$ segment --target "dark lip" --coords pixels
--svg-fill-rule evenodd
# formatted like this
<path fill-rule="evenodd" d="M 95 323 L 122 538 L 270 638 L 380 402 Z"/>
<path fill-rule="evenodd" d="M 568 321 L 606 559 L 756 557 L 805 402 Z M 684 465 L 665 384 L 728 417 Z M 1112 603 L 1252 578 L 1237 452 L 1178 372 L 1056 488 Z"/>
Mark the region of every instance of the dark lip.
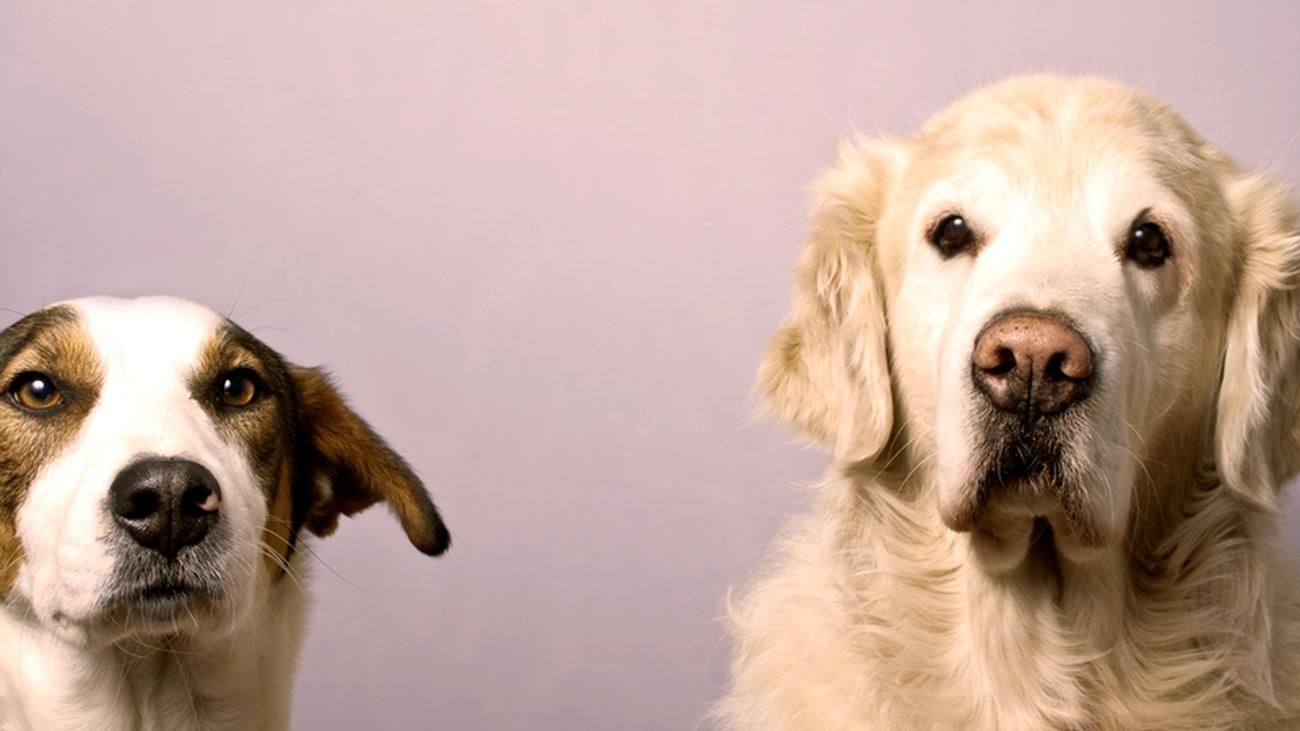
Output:
<path fill-rule="evenodd" d="M 980 527 L 988 510 L 999 504 L 1018 501 L 1037 501 L 1046 497 L 1059 501 L 1074 488 L 1064 483 L 1062 469 L 1068 442 L 1062 436 L 1063 420 L 1056 416 L 1026 424 L 1015 416 L 984 407 L 977 422 L 982 424 L 983 437 L 973 446 L 978 464 L 960 492 L 964 496 L 960 504 L 943 516 L 945 524 L 954 531 L 968 532 Z"/>
<path fill-rule="evenodd" d="M 194 593 L 195 589 L 185 584 L 164 584 L 146 587 L 134 593 L 139 601 L 160 601 L 178 599 L 187 597 Z"/>
<path fill-rule="evenodd" d="M 217 592 L 188 582 L 173 582 L 169 581 L 123 589 L 115 592 L 101 603 L 101 611 L 107 615 L 116 615 L 132 622 L 168 621 L 218 599 Z"/>

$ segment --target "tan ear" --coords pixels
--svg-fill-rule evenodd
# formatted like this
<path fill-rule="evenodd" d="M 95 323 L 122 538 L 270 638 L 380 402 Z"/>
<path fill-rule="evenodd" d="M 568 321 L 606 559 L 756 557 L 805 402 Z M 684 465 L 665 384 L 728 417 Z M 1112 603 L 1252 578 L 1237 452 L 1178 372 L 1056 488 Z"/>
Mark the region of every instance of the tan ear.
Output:
<path fill-rule="evenodd" d="M 1229 174 L 1224 185 L 1239 247 L 1237 285 L 1228 321 L 1216 427 L 1216 455 L 1220 478 L 1234 494 L 1256 507 L 1268 510 L 1275 508 L 1277 488 L 1300 468 L 1300 436 L 1296 411 L 1300 404 L 1300 374 L 1296 371 L 1300 342 L 1300 298 L 1296 289 L 1300 268 L 1300 214 L 1289 189 L 1260 175 Z"/>
<path fill-rule="evenodd" d="M 450 534 L 422 483 L 404 459 L 392 450 L 346 403 L 326 374 L 317 369 L 290 367 L 298 398 L 299 421 L 308 454 L 302 457 L 314 472 L 312 501 L 306 516 L 306 525 L 315 534 L 325 536 L 335 531 L 340 514 L 351 516 L 378 502 L 386 502 L 398 519 L 413 545 L 427 555 L 440 555 L 450 546 Z"/>
<path fill-rule="evenodd" d="M 885 448 L 893 423 L 893 404 L 888 359 L 885 310 L 875 268 L 877 227 L 891 185 L 904 161 L 905 150 L 900 143 L 861 141 L 842 144 L 837 163 L 816 185 L 811 235 L 796 271 L 792 310 L 788 324 L 779 329 L 761 363 L 757 387 L 772 414 L 830 449 L 835 458 L 848 462 L 873 458 Z"/>

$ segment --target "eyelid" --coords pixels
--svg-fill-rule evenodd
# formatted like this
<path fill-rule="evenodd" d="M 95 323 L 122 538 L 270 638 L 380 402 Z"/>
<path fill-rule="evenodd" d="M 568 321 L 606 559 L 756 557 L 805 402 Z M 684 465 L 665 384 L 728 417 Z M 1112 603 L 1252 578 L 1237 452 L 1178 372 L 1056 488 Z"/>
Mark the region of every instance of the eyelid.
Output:
<path fill-rule="evenodd" d="M 923 229 L 923 235 L 926 241 L 931 241 L 937 235 L 939 227 L 949 218 L 955 216 L 959 216 L 965 220 L 966 225 L 974 231 L 970 218 L 965 214 L 954 207 L 945 207 L 940 209 L 938 213 L 928 218 L 926 224 Z"/>
<path fill-rule="evenodd" d="M 32 380 L 35 378 L 45 378 L 55 383 L 56 386 L 61 383 L 61 379 L 55 377 L 53 373 L 46 369 L 38 367 L 22 367 L 13 369 L 10 375 L 2 381 L 5 388 L 11 390 L 20 383 Z"/>
<path fill-rule="evenodd" d="M 236 351 L 233 355 L 218 372 L 218 377 L 224 377 L 229 374 L 237 372 L 246 372 L 256 376 L 260 381 L 265 382 L 265 375 L 259 363 L 246 354 L 242 351 Z"/>
<path fill-rule="evenodd" d="M 1156 210 L 1151 207 L 1146 207 L 1137 214 L 1132 220 L 1132 225 L 1135 226 L 1147 223 L 1153 223 L 1159 226 L 1167 234 L 1171 234 L 1175 227 L 1174 222 L 1167 216 Z"/>

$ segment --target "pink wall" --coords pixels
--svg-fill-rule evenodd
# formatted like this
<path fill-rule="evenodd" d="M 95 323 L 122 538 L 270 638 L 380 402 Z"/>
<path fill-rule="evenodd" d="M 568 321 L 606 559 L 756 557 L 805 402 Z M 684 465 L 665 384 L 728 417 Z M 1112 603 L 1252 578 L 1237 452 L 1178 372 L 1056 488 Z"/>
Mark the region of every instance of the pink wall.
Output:
<path fill-rule="evenodd" d="M 362 410 L 427 475 L 458 539 L 444 562 L 419 557 L 382 512 L 359 519 L 318 547 L 317 607 L 298 685 L 297 727 L 503 729 L 694 729 L 724 680 L 727 648 L 717 617 L 725 588 L 754 568 L 784 517 L 799 510 L 824 461 L 775 429 L 752 423 L 748 390 L 761 348 L 782 317 L 805 222 L 805 186 L 830 159 L 836 138 L 854 129 L 906 133 L 969 87 L 1020 71 L 1053 69 L 1114 75 L 1153 90 L 1240 160 L 1300 183 L 1300 3 L 1042 3 L 474 2 L 428 3 L 6 3 L 0 6 L 0 305 L 20 311 L 78 294 L 170 292 L 230 310 L 247 326 L 301 363 L 329 363 Z"/>

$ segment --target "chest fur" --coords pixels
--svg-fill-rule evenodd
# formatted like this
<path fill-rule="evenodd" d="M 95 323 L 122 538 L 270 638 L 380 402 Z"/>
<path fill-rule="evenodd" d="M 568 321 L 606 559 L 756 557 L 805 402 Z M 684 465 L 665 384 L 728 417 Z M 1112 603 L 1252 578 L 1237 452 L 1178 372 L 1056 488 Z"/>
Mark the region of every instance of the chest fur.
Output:
<path fill-rule="evenodd" d="M 282 581 L 268 591 L 265 604 L 254 608 L 237 628 L 205 638 L 163 638 L 125 641 L 94 650 L 69 645 L 27 620 L 0 609 L 0 710 L 0 729 L 6 731 L 92 728 L 103 731 L 161 731 L 175 729 L 288 729 L 291 688 L 304 611 L 303 593 L 293 581 Z"/>

